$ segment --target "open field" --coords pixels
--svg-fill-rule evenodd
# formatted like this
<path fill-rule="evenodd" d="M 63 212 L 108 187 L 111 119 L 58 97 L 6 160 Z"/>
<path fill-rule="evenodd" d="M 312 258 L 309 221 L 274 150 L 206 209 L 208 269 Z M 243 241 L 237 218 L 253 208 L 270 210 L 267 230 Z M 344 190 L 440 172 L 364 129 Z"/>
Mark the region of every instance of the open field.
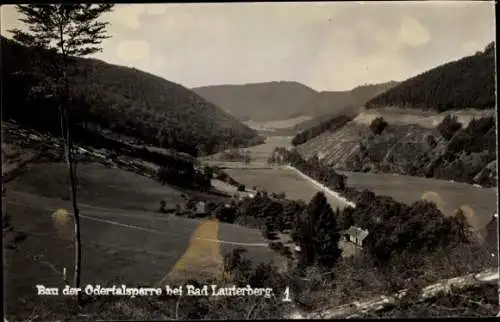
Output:
<path fill-rule="evenodd" d="M 260 167 L 267 163 L 267 159 L 275 148 L 276 146 L 283 147 L 290 147 L 291 145 L 292 136 L 268 136 L 265 143 L 248 148 L 242 149 L 247 151 L 252 161 L 247 167 L 254 167 L 256 164 Z M 215 161 L 218 157 L 219 153 L 199 159 L 207 163 L 214 162 L 213 165 L 215 165 L 218 163 L 227 163 L 223 161 Z M 229 162 L 232 163 L 237 163 L 235 162 Z"/>
<path fill-rule="evenodd" d="M 265 143 L 260 145 L 254 146 L 250 148 L 246 149 L 250 154 L 252 158 L 252 162 L 267 162 L 267 159 L 276 147 L 290 147 L 291 145 L 292 136 L 272 136 L 268 137 Z"/>
<path fill-rule="evenodd" d="M 296 125 L 305 121 L 312 119 L 312 117 L 304 115 L 284 120 L 274 121 L 260 122 L 251 120 L 242 122 L 251 128 L 260 131 L 267 131 L 272 132 L 281 129 L 292 128 Z"/>
<path fill-rule="evenodd" d="M 165 186 L 146 177 L 116 168 L 107 168 L 100 165 L 79 163 L 77 168 L 79 189 L 78 194 L 79 201 L 96 206 L 101 206 L 115 208 L 154 211 L 159 210 L 160 200 L 165 199 L 168 204 L 182 203 L 182 191 L 169 186 Z M 20 191 L 42 196 L 69 200 L 69 182 L 67 166 L 62 163 L 40 163 L 31 165 L 25 175 L 19 177 L 9 185 L 8 190 Z"/>
<path fill-rule="evenodd" d="M 307 181 L 294 171 L 289 169 L 277 167 L 273 169 L 245 170 L 246 169 L 226 169 L 225 171 L 236 180 L 244 184 L 248 187 L 255 185 L 259 188 L 264 189 L 270 193 L 272 192 L 279 193 L 283 192 L 286 194 L 286 198 L 296 200 L 301 199 L 306 202 L 309 202 L 316 193 L 323 190 Z M 333 208 L 337 207 L 341 208 L 345 207 L 345 203 L 329 194 L 325 192 L 325 195 Z"/>
<path fill-rule="evenodd" d="M 177 273 L 183 265 L 198 266 L 197 270 L 191 270 L 188 277 L 197 278 L 206 274 L 220 274 L 222 257 L 236 247 L 248 248 L 248 256 L 257 263 L 272 260 L 279 261 L 278 255 L 267 247 L 267 242 L 259 231 L 235 225 L 221 224 L 215 220 L 209 222 L 179 217 L 157 213 L 160 199 L 166 199 L 168 203 L 181 203 L 181 191 L 158 183 L 152 180 L 118 169 L 110 169 L 96 164 L 81 164 L 79 168 L 81 189 L 79 195 L 82 238 L 82 285 L 91 284 L 111 285 L 124 283 L 131 286 L 140 284 L 149 287 Z M 5 283 L 8 296 L 7 312 L 28 312 L 42 301 L 43 305 L 63 308 L 64 298 L 36 296 L 35 285 L 62 286 L 61 273 L 66 266 L 70 282 L 73 262 L 73 220 L 71 204 L 67 197 L 67 186 L 64 164 L 46 163 L 31 166 L 27 173 L 12 181 L 7 188 L 7 209 L 14 230 L 28 235 L 25 240 L 17 243 L 17 249 L 6 249 L 5 264 Z M 185 254 L 205 253 L 206 246 L 214 249 L 204 259 L 194 258 Z M 201 259 L 207 266 L 199 265 Z"/>
<path fill-rule="evenodd" d="M 410 204 L 423 198 L 435 202 L 440 209 L 447 215 L 451 215 L 457 208 L 462 207 L 466 213 L 468 212 L 474 215 L 468 216 L 469 222 L 481 230 L 491 219 L 493 214 L 497 208 L 497 197 L 496 188 L 481 188 L 463 183 L 425 178 L 379 173 L 359 173 L 338 171 L 348 177 L 347 184 L 350 186 L 361 189 L 367 189 L 379 195 L 387 195 L 392 197 L 396 200 L 405 203 Z"/>

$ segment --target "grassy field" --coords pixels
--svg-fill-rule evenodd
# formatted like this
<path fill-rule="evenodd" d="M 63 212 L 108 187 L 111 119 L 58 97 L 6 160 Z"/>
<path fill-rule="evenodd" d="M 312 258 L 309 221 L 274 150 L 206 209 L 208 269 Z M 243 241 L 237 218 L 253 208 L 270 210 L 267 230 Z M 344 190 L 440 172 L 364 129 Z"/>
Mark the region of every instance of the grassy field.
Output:
<path fill-rule="evenodd" d="M 199 220 L 172 216 L 158 213 L 159 201 L 164 198 L 169 203 L 181 203 L 181 191 L 146 178 L 118 169 L 110 169 L 100 165 L 82 163 L 79 167 L 81 189 L 79 193 L 82 239 L 82 285 L 97 284 L 108 286 L 124 283 L 130 286 L 141 285 L 149 287 L 187 266 L 193 267 L 185 277 L 196 278 L 220 272 L 222 257 L 236 247 L 245 247 L 249 249 L 248 256 L 257 263 L 274 259 L 279 256 L 268 248 L 266 242 L 259 231 L 235 225 L 219 224 L 216 220 L 210 224 Z M 27 172 L 7 185 L 7 211 L 11 218 L 11 224 L 14 230 L 26 234 L 27 238 L 17 243 L 16 249 L 6 249 L 5 264 L 5 280 L 7 304 L 7 317 L 30 318 L 41 308 L 55 311 L 59 319 L 68 314 L 64 297 L 37 297 L 35 285 L 40 284 L 63 287 L 62 272 L 66 267 L 70 282 L 73 262 L 73 221 L 71 204 L 67 197 L 67 186 L 64 164 L 46 163 L 31 166 Z M 204 258 L 197 256 L 201 252 Z M 201 265 L 200 260 L 208 265 Z"/>
<path fill-rule="evenodd" d="M 248 187 L 256 186 L 269 192 L 279 193 L 284 192 L 288 199 L 296 200 L 301 199 L 308 203 L 316 193 L 323 190 L 308 182 L 292 170 L 281 168 L 275 168 L 273 169 L 255 169 L 251 170 L 239 169 L 226 169 L 226 172 L 236 180 L 244 184 Z M 329 202 L 332 207 L 344 207 L 344 203 L 328 194 L 325 194 Z"/>
<path fill-rule="evenodd" d="M 461 207 L 464 209 L 469 220 L 476 228 L 481 229 L 491 220 L 492 214 L 497 210 L 497 194 L 495 188 L 479 188 L 468 184 L 434 179 L 378 173 L 377 174 L 369 173 L 340 172 L 348 177 L 347 184 L 350 186 L 361 189 L 367 189 L 379 195 L 387 195 L 392 197 L 396 200 L 405 203 L 410 204 L 421 199 L 426 199 L 435 202 L 440 209 L 447 215 L 453 214 L 455 210 Z"/>
<path fill-rule="evenodd" d="M 260 131 L 271 131 L 288 128 L 292 128 L 298 124 L 306 121 L 312 119 L 312 117 L 305 115 L 300 116 L 284 120 L 263 122 L 251 121 L 253 120 L 242 122 L 251 128 Z"/>
<path fill-rule="evenodd" d="M 160 200 L 165 199 L 169 204 L 182 202 L 181 191 L 169 186 L 165 186 L 146 177 L 116 168 L 107 168 L 101 165 L 80 163 L 77 168 L 79 188 L 78 196 L 79 201 L 97 206 L 116 208 L 155 211 L 159 209 Z M 31 165 L 28 172 L 16 180 L 9 186 L 9 190 L 15 190 L 52 198 L 69 199 L 69 184 L 68 171 L 66 165 L 61 163 L 43 163 Z"/>
<path fill-rule="evenodd" d="M 379 173 L 339 172 L 347 176 L 347 184 L 355 188 L 371 190 L 377 194 L 390 196 L 398 201 L 409 204 L 421 199 L 427 199 L 436 203 L 446 215 L 451 215 L 459 208 L 463 209 L 471 224 L 481 230 L 491 219 L 492 214 L 497 208 L 497 194 L 495 188 L 479 188 L 468 184 L 435 179 Z M 272 192 L 285 192 L 290 199 L 301 198 L 308 202 L 318 189 L 293 174 L 274 169 L 261 170 L 227 169 L 227 172 L 237 180 L 249 186 L 256 185 Z M 250 148 L 257 161 L 261 161 L 268 156 L 276 146 L 289 146 L 289 141 L 287 137 L 270 137 L 265 144 Z M 332 205 L 338 204 L 337 200 L 329 196 Z M 461 113 L 465 116 L 470 116 L 467 110 Z"/>

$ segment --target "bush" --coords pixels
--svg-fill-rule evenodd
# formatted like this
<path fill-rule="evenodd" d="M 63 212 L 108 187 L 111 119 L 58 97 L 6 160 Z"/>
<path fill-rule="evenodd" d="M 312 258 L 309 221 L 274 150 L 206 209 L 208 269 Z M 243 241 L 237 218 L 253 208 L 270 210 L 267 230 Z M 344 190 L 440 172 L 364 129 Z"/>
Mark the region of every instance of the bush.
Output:
<path fill-rule="evenodd" d="M 282 242 L 278 242 L 274 241 L 269 243 L 269 247 L 273 250 L 277 252 L 282 252 L 285 247 L 283 243 Z"/>
<path fill-rule="evenodd" d="M 383 118 L 384 117 L 377 117 L 371 122 L 370 126 L 370 130 L 376 135 L 381 134 L 388 124 Z"/>
<path fill-rule="evenodd" d="M 426 137 L 426 141 L 430 148 L 435 148 L 437 146 L 437 142 L 435 137 L 433 135 L 429 135 Z"/>
<path fill-rule="evenodd" d="M 235 222 L 237 215 L 237 210 L 236 208 L 232 206 L 228 207 L 224 204 L 220 204 L 214 211 L 215 217 L 222 222 L 233 223 Z"/>
<path fill-rule="evenodd" d="M 244 192 L 245 190 L 245 185 L 244 184 L 240 184 L 238 187 L 238 191 L 240 192 Z"/>
<path fill-rule="evenodd" d="M 458 121 L 456 116 L 447 115 L 437 127 L 437 129 L 441 135 L 442 136 L 447 140 L 450 140 L 455 133 L 459 130 L 461 129 L 462 125 Z"/>
<path fill-rule="evenodd" d="M 165 200 L 161 200 L 160 203 L 160 212 L 162 212 L 162 213 L 166 211 L 166 202 Z"/>

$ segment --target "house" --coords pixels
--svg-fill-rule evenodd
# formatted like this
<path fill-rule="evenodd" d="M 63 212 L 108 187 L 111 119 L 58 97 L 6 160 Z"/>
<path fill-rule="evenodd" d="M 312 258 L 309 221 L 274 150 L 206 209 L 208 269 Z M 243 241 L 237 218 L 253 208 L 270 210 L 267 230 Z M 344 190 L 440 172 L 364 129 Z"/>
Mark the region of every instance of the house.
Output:
<path fill-rule="evenodd" d="M 355 226 L 351 226 L 349 229 L 345 230 L 342 232 L 343 238 L 344 240 L 352 243 L 359 247 L 363 247 L 363 242 L 364 240 L 369 234 L 368 230 L 365 230 Z"/>
<path fill-rule="evenodd" d="M 199 214 L 205 214 L 206 212 L 206 203 L 203 201 L 199 201 L 196 205 L 196 213 Z"/>

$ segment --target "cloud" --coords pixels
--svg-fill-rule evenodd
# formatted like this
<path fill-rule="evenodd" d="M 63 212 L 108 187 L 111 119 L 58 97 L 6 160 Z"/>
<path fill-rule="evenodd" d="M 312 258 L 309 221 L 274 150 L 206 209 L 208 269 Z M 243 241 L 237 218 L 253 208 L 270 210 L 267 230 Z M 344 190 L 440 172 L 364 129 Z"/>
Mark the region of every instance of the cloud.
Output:
<path fill-rule="evenodd" d="M 417 19 L 410 17 L 405 17 L 402 21 L 399 30 L 399 39 L 404 43 L 412 47 L 415 47 L 423 45 L 429 42 L 430 38 L 429 32 L 427 30 Z"/>
<path fill-rule="evenodd" d="M 168 5 L 164 4 L 119 4 L 115 6 L 113 13 L 113 21 L 119 24 L 124 27 L 134 30 L 137 30 L 141 28 L 141 17 L 144 15 L 151 15 L 155 16 L 162 15 L 167 12 Z"/>
<path fill-rule="evenodd" d="M 150 15 L 163 15 L 168 9 L 168 5 L 164 4 L 148 4 L 146 7 L 146 13 Z"/>
<path fill-rule="evenodd" d="M 120 59 L 125 62 L 147 61 L 150 56 L 150 46 L 148 42 L 144 40 L 126 40 L 121 42 L 116 46 L 115 55 Z"/>
<path fill-rule="evenodd" d="M 235 84 L 279 80 L 296 80 L 319 90 L 344 90 L 366 83 L 387 81 L 391 79 L 402 80 L 433 67 L 479 50 L 495 38 L 494 2 L 451 2 L 410 1 L 406 2 L 379 2 L 375 3 L 333 2 L 230 3 L 138 4 L 119 4 L 104 18 L 112 23 L 108 30 L 111 37 L 102 43 L 103 52 L 93 56 L 115 64 L 131 65 L 189 87 L 217 84 Z M 2 6 L 2 31 L 22 25 L 13 6 Z"/>
<path fill-rule="evenodd" d="M 461 48 L 464 54 L 472 54 L 476 52 L 481 49 L 481 44 L 474 40 L 470 41 L 467 41 L 463 43 L 462 42 Z"/>
<path fill-rule="evenodd" d="M 124 27 L 135 30 L 140 29 L 141 25 L 139 18 L 145 11 L 145 5 L 139 4 L 135 4 L 131 5 L 116 5 L 116 6 L 113 12 L 113 22 L 119 24 Z"/>

